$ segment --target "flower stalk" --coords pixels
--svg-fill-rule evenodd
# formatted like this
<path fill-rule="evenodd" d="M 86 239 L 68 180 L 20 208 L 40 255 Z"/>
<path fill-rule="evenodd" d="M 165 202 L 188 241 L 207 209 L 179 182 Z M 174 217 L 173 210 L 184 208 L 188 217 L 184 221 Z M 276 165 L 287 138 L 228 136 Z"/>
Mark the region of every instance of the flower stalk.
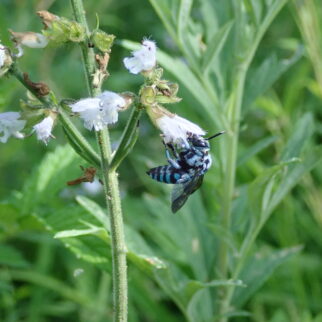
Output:
<path fill-rule="evenodd" d="M 97 140 L 99 147 L 101 159 L 101 168 L 103 176 L 104 189 L 107 205 L 109 209 L 109 216 L 111 225 L 112 252 L 113 270 L 114 311 L 114 321 L 122 322 L 127 321 L 127 275 L 126 252 L 124 233 L 123 221 L 117 175 L 116 171 L 109 168 L 112 157 L 112 152 L 109 135 L 107 127 L 97 132 Z M 92 76 L 95 72 L 95 57 L 93 49 L 88 47 L 86 42 L 81 45 L 89 93 L 93 97 L 97 96 L 100 92 L 100 87 L 93 87 L 93 81 Z M 88 37 L 89 31 L 87 24 L 82 0 L 71 0 L 71 3 L 76 21 L 84 26 Z"/>

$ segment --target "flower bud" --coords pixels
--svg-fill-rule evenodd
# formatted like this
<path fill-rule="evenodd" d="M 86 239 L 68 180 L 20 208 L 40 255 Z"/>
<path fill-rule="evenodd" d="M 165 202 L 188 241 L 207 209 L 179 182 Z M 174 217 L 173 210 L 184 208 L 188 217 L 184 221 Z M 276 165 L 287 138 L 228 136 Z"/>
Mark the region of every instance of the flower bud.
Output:
<path fill-rule="evenodd" d="M 14 42 L 18 45 L 23 45 L 32 48 L 42 48 L 46 47 L 48 43 L 48 39 L 43 35 L 39 33 L 31 32 L 15 32 L 11 30 L 9 30 L 12 35 L 12 38 Z"/>
<path fill-rule="evenodd" d="M 86 35 L 85 28 L 80 24 L 76 22 L 69 20 L 65 18 L 58 18 L 57 20 L 53 20 L 49 26 L 49 29 L 43 30 L 43 34 L 55 45 L 59 45 L 65 43 L 69 41 L 74 42 L 80 42 L 84 41 Z"/>
<path fill-rule="evenodd" d="M 42 11 L 37 11 L 37 14 L 41 19 L 45 28 L 46 29 L 50 27 L 53 21 L 58 20 L 59 18 L 59 17 L 45 10 L 40 10 Z"/>
<path fill-rule="evenodd" d="M 119 110 L 123 111 L 127 109 L 133 104 L 135 97 L 135 95 L 133 93 L 129 92 L 124 92 L 119 95 L 124 98 L 125 102 L 125 105 Z"/>
<path fill-rule="evenodd" d="M 156 91 L 154 87 L 150 86 L 145 86 L 147 87 L 143 87 L 140 92 L 140 99 L 142 104 L 145 105 L 151 105 L 155 104 Z"/>
<path fill-rule="evenodd" d="M 91 38 L 91 40 L 93 43 L 100 51 L 105 52 L 109 52 L 113 44 L 113 42 L 115 38 L 115 36 L 111 34 L 108 34 L 101 30 L 96 30 L 92 33 Z"/>
<path fill-rule="evenodd" d="M 69 32 L 70 30 L 69 37 L 68 37 L 70 41 L 75 42 L 80 42 L 84 41 L 86 35 L 85 28 L 80 24 L 76 22 L 72 21 L 69 24 Z"/>

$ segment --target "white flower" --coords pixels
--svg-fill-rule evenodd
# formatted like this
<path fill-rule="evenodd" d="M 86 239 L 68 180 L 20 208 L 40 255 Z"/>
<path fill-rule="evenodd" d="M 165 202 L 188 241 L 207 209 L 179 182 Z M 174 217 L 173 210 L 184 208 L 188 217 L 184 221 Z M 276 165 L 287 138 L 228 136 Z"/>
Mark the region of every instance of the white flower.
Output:
<path fill-rule="evenodd" d="M 188 120 L 177 115 L 164 115 L 154 120 L 156 124 L 163 133 L 165 142 L 168 143 L 182 144 L 187 145 L 187 137 L 192 134 L 199 135 L 197 136 L 202 136 L 207 133 L 197 125 L 189 121 Z"/>
<path fill-rule="evenodd" d="M 141 72 L 142 71 L 147 71 L 152 69 L 156 64 L 156 45 L 154 41 L 148 40 L 144 40 L 142 43 L 142 48 L 139 50 L 132 52 L 133 57 L 126 57 L 123 61 L 125 66 L 129 71 L 129 72 L 133 74 L 137 74 Z"/>
<path fill-rule="evenodd" d="M 17 44 L 18 45 L 23 45 L 32 48 L 42 48 L 46 47 L 48 43 L 48 39 L 42 34 L 33 32 L 16 32 L 10 31 L 11 35 L 12 33 L 13 38 Z"/>
<path fill-rule="evenodd" d="M 12 64 L 12 59 L 10 54 L 7 48 L 5 47 L 0 43 L 0 77 L 6 73 L 9 69 L 11 64 Z"/>
<path fill-rule="evenodd" d="M 42 120 L 42 121 L 37 124 L 33 126 L 34 131 L 36 131 L 37 139 L 43 141 L 47 146 L 47 144 L 49 140 L 52 136 L 51 132 L 52 132 L 53 127 L 54 123 L 54 119 L 50 116 L 47 117 Z"/>
<path fill-rule="evenodd" d="M 86 98 L 79 101 L 74 104 L 70 105 L 74 113 L 79 113 L 81 118 L 84 120 L 84 127 L 90 130 L 94 129 L 96 131 L 102 130 L 106 125 L 116 123 L 118 119 L 118 111 L 125 107 L 126 103 L 125 99 L 121 96 L 113 92 L 106 91 L 94 98 Z"/>
<path fill-rule="evenodd" d="M 5 48 L 0 44 L 0 68 L 4 65 L 6 58 L 7 57 Z"/>
<path fill-rule="evenodd" d="M 23 120 L 19 120 L 20 116 L 20 113 L 16 112 L 6 112 L 4 113 L 0 113 L 0 133 L 4 133 L 3 134 L 0 138 L 0 142 L 5 143 L 6 143 L 9 137 L 13 136 L 17 138 L 23 138 L 24 136 L 23 134 L 19 132 L 23 129 L 27 121 Z"/>

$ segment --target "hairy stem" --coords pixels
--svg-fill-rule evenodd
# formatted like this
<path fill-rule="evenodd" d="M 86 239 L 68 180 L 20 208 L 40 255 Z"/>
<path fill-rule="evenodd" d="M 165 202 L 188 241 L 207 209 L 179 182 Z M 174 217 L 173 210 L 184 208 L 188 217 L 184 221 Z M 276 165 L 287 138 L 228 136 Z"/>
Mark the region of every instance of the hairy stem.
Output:
<path fill-rule="evenodd" d="M 112 153 L 109 135 L 107 128 L 97 133 L 97 140 L 99 147 L 101 158 L 101 164 L 106 202 L 109 209 L 109 214 L 111 226 L 112 251 L 113 269 L 114 310 L 115 312 L 114 321 L 123 322 L 127 321 L 127 278 L 126 249 L 124 235 L 124 229 L 120 197 L 117 174 L 114 170 L 109 169 L 109 165 Z M 100 88 L 94 88 L 92 82 L 92 76 L 95 70 L 95 59 L 93 49 L 83 44 L 81 48 L 84 62 L 85 70 L 89 92 L 91 96 L 97 96 L 100 92 Z M 84 26 L 88 34 L 88 29 L 82 0 L 71 0 L 72 5 L 76 21 Z"/>

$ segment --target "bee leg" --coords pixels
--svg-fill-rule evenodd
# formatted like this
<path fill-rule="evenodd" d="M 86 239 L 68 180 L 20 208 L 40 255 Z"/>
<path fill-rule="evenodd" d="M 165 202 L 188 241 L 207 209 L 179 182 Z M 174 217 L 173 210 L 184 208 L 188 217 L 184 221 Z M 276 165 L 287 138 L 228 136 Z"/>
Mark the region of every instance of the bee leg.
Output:
<path fill-rule="evenodd" d="M 179 159 L 180 157 L 178 153 L 173 145 L 173 144 L 168 143 L 167 145 L 166 143 L 166 147 L 169 147 L 171 150 L 176 159 Z"/>
<path fill-rule="evenodd" d="M 179 180 L 178 179 L 177 184 L 182 184 L 188 182 L 190 179 L 191 181 L 191 176 L 188 175 L 190 174 L 183 174 Z"/>
<path fill-rule="evenodd" d="M 175 167 L 173 168 L 179 169 L 181 168 L 179 164 L 174 160 L 171 157 L 169 150 L 166 147 L 166 156 L 167 160 L 171 166 Z"/>

